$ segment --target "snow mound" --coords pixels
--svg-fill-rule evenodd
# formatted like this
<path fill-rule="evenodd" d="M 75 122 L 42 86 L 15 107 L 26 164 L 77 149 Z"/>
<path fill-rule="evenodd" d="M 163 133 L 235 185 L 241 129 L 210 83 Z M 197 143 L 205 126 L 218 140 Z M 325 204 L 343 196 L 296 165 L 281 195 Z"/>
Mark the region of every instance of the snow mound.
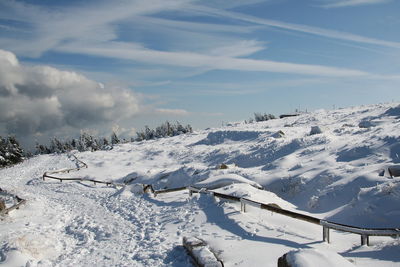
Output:
<path fill-rule="evenodd" d="M 358 147 L 353 147 L 349 149 L 340 151 L 338 154 L 337 161 L 340 162 L 347 162 L 356 160 L 364 158 L 369 156 L 373 153 L 370 147 L 366 146 L 362 146 Z"/>
<path fill-rule="evenodd" d="M 400 201 L 400 180 L 394 179 L 368 188 L 362 188 L 356 197 L 337 214 L 329 218 L 329 220 L 341 223 L 347 223 L 361 227 L 372 228 L 379 228 L 383 226 L 390 228 L 398 228 L 400 219 L 400 211 L 398 206 Z"/>
<path fill-rule="evenodd" d="M 275 204 L 284 209 L 295 209 L 295 206 L 281 198 L 274 193 L 267 191 L 255 188 L 255 187 L 248 184 L 233 184 L 215 190 L 216 192 L 234 196 L 241 198 L 246 198 L 258 202 L 265 204 Z"/>
<path fill-rule="evenodd" d="M 125 199 L 129 199 L 135 196 L 140 196 L 144 194 L 143 187 L 143 185 L 141 184 L 131 184 L 124 186 L 125 187 L 119 189 L 114 195 L 113 193 L 113 197 L 120 196 L 120 197 Z"/>
<path fill-rule="evenodd" d="M 137 184 L 151 184 L 155 190 L 166 189 L 188 186 L 194 183 L 199 180 L 204 180 L 207 176 L 207 170 L 203 168 L 203 170 L 192 167 L 187 167 L 185 166 L 178 169 L 171 171 L 162 170 L 160 171 L 155 169 L 154 173 L 150 171 L 148 172 L 133 172 L 120 179 L 119 181 L 129 185 L 130 183 Z"/>
<path fill-rule="evenodd" d="M 215 145 L 222 144 L 228 141 L 240 142 L 244 142 L 253 140 L 259 138 L 259 136 L 264 132 L 248 131 L 218 131 L 214 132 L 210 132 L 205 139 L 201 140 L 194 145 Z"/>
<path fill-rule="evenodd" d="M 196 173 L 196 169 L 191 167 L 183 167 L 174 171 L 163 173 L 158 176 L 154 181 L 153 186 L 156 190 L 159 189 L 177 188 L 178 187 L 188 186 L 194 183 L 194 182 L 197 178 Z"/>
<path fill-rule="evenodd" d="M 400 117 L 400 105 L 397 106 L 392 108 L 390 108 L 384 113 L 385 115 L 390 116 Z"/>
<path fill-rule="evenodd" d="M 13 250 L 8 251 L 7 255 L 1 251 L 0 252 L 0 260 L 3 259 L 0 262 L 0 266 L 7 267 L 22 266 L 27 267 L 31 266 L 31 261 L 32 259 L 27 255 L 17 250 L 13 249 Z"/>
<path fill-rule="evenodd" d="M 205 180 L 194 184 L 195 187 L 211 189 L 214 189 L 222 187 L 233 184 L 241 183 L 242 184 L 248 184 L 254 187 L 261 189 L 263 187 L 262 186 L 255 182 L 241 176 L 237 174 L 224 174 L 220 175 L 212 176 Z"/>
<path fill-rule="evenodd" d="M 301 250 L 291 251 L 286 254 L 286 260 L 291 267 L 322 267 L 320 266 L 329 267 L 333 267 L 337 266 L 344 267 L 354 267 L 354 265 L 338 254 L 334 252 L 326 250 L 316 249 L 299 249 Z"/>

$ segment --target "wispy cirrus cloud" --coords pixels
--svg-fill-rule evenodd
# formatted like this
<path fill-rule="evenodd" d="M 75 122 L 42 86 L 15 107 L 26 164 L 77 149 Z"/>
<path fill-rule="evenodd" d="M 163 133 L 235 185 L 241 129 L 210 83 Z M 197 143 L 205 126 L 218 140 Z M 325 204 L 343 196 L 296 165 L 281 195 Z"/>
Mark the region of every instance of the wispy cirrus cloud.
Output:
<path fill-rule="evenodd" d="M 350 42 L 395 48 L 400 48 L 400 43 L 372 38 L 350 33 L 317 27 L 266 19 L 231 11 L 228 9 L 240 5 L 239 1 L 216 9 L 217 4 L 206 4 L 193 0 L 176 0 L 126 1 L 102 2 L 97 5 L 82 5 L 78 7 L 57 9 L 45 8 L 13 1 L 0 3 L 0 18 L 24 21 L 32 26 L 32 34 L 25 36 L 25 41 L 17 40 L 10 37 L 0 38 L 0 46 L 26 56 L 39 56 L 46 51 L 55 51 L 64 53 L 81 54 L 162 66 L 170 66 L 197 69 L 201 72 L 212 70 L 260 71 L 266 72 L 338 77 L 361 76 L 372 76 L 369 72 L 343 67 L 335 67 L 312 64 L 302 64 L 250 58 L 248 57 L 267 48 L 266 44 L 255 40 L 245 40 L 239 33 L 251 32 L 255 27 L 266 26 Z M 125 33 L 131 29 L 126 25 L 135 25 L 138 32 L 147 31 L 153 32 L 152 36 L 157 36 L 164 47 L 150 47 L 146 40 L 136 40 L 134 32 L 129 35 Z M 190 22 L 181 18 L 189 15 L 222 18 L 230 22 L 219 24 L 200 22 Z M 176 14 L 175 19 L 171 19 L 166 16 L 156 17 L 169 12 Z M 174 31 L 173 38 L 169 38 L 168 31 Z M 141 23 L 146 25 L 140 29 Z M 260 1 L 254 0 L 254 4 Z"/>
<path fill-rule="evenodd" d="M 230 43 L 239 38 L 231 34 L 251 32 L 257 26 L 266 26 L 351 42 L 389 47 L 400 48 L 400 43 L 368 37 L 346 32 L 327 29 L 318 27 L 261 18 L 227 10 L 229 8 L 247 4 L 240 1 L 234 1 L 227 4 L 217 0 L 205 3 L 193 0 L 153 0 L 151 1 L 131 1 L 101 2 L 95 6 L 91 5 L 83 5 L 73 8 L 62 8 L 54 9 L 35 6 L 14 1 L 0 3 L 0 18 L 12 20 L 22 21 L 31 25 L 31 35 L 24 37 L 34 42 L 25 43 L 8 38 L 0 38 L 0 44 L 4 48 L 12 49 L 26 55 L 37 56 L 46 51 L 53 49 L 67 41 L 72 42 L 76 40 L 90 40 L 94 42 L 106 42 L 120 39 L 121 27 L 125 27 L 129 30 L 129 25 L 145 25 L 146 30 L 162 36 L 164 31 L 180 31 L 181 35 L 174 35 L 179 43 L 188 43 L 187 47 L 198 47 L 197 43 L 211 44 L 207 47 L 213 47 Z M 157 18 L 157 13 L 173 12 L 178 16 L 205 16 L 229 19 L 233 24 L 216 24 L 175 19 Z M 388 0 L 342 0 L 326 4 L 325 6 L 333 6 L 380 3 Z M 243 26 L 238 22 L 244 22 L 252 24 L 252 26 Z M 254 0 L 249 4 L 261 2 L 261 0 Z M 199 38 L 194 37 L 197 33 Z"/>
<path fill-rule="evenodd" d="M 16 42 L 17 46 L 13 48 L 26 55 L 40 56 L 42 53 L 52 49 L 61 43 L 67 40 L 71 41 L 78 40 L 107 41 L 118 38 L 117 28 L 114 24 L 135 17 L 173 10 L 177 9 L 190 1 L 186 0 L 171 0 L 129 1 L 124 0 L 113 2 L 101 2 L 95 5 L 82 5 L 74 7 L 50 8 L 13 1 L 8 1 L 0 2 L 0 18 L 15 21 L 23 22 L 29 25 L 31 29 L 31 34 L 23 37 L 35 41 L 30 43 L 31 48 L 21 42 Z M 11 40 L 6 38 L 4 44 L 9 44 Z"/>
<path fill-rule="evenodd" d="M 221 16 L 229 18 L 256 24 L 257 25 L 263 25 L 291 31 L 305 33 L 328 38 L 335 39 L 352 42 L 377 45 L 385 47 L 400 48 L 400 42 L 395 42 L 373 38 L 368 37 L 347 32 L 333 30 L 312 26 L 301 24 L 289 23 L 281 21 L 261 18 L 236 12 L 206 7 L 198 6 L 193 6 L 187 9 L 190 10 L 195 14 L 207 14 L 211 16 L 221 17 Z"/>
<path fill-rule="evenodd" d="M 155 50 L 144 48 L 137 45 L 132 45 L 128 43 L 119 42 L 115 42 L 104 45 L 92 44 L 87 45 L 83 44 L 73 44 L 61 46 L 60 51 L 71 53 L 80 53 L 113 58 L 128 59 L 145 63 L 182 67 L 199 68 L 213 70 L 259 71 L 279 73 L 287 73 L 308 75 L 340 77 L 363 76 L 371 76 L 367 72 L 351 69 L 308 64 L 301 64 L 263 60 L 233 57 L 229 55 L 214 55 L 189 52 L 174 52 Z M 252 49 L 246 48 L 245 54 Z"/>
<path fill-rule="evenodd" d="M 365 5 L 380 4 L 389 2 L 392 0 L 338 0 L 334 1 L 330 1 L 329 3 L 321 5 L 321 7 L 328 8 L 334 8 L 349 7 Z"/>

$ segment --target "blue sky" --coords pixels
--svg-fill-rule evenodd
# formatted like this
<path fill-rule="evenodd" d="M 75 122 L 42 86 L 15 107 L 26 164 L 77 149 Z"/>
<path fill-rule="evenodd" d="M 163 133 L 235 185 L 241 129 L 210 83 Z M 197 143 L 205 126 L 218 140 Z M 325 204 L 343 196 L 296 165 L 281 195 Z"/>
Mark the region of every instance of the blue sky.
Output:
<path fill-rule="evenodd" d="M 153 127 L 166 119 L 184 121 L 198 128 L 220 125 L 224 122 L 248 119 L 254 111 L 277 114 L 291 112 L 296 109 L 309 110 L 384 102 L 399 101 L 400 63 L 400 0 L 265 0 L 231 1 L 215 0 L 206 1 L 180 0 L 93 1 L 16 1 L 0 0 L 0 49 L 11 53 L 17 57 L 19 71 L 25 83 L 23 89 L 16 79 L 4 85 L 3 102 L 8 103 L 24 97 L 24 104 L 14 105 L 12 114 L 0 117 L 0 132 L 11 132 L 27 136 L 71 135 L 81 128 L 96 129 L 100 134 L 114 128 L 127 135 L 147 124 Z M 54 111 L 41 111 L 44 117 L 56 110 L 59 131 L 55 131 L 43 124 L 42 115 L 34 120 L 38 122 L 27 129 L 21 129 L 22 122 L 31 121 L 28 116 L 41 105 L 33 89 L 26 89 L 29 81 L 39 87 L 43 84 L 48 88 L 46 95 L 41 95 L 40 101 L 53 101 Z M 67 95 L 66 90 L 74 90 L 82 98 L 78 102 L 84 105 L 86 99 L 99 92 L 98 99 L 71 117 L 71 109 L 77 112 L 77 105 Z M 75 73 L 85 80 L 80 89 L 67 87 L 67 73 Z M 5 69 L 0 77 L 10 78 L 17 70 Z M 71 122 L 72 118 L 80 118 L 83 113 L 92 115 L 79 123 Z M 65 83 L 49 84 L 49 80 L 60 80 L 61 75 Z M 122 104 L 116 99 L 124 94 L 127 100 Z M 44 66 L 50 66 L 53 71 L 43 71 Z M 113 108 L 124 115 L 114 115 Z M 24 107 L 24 112 L 18 110 L 18 106 Z M 84 86 L 92 82 L 89 90 Z"/>

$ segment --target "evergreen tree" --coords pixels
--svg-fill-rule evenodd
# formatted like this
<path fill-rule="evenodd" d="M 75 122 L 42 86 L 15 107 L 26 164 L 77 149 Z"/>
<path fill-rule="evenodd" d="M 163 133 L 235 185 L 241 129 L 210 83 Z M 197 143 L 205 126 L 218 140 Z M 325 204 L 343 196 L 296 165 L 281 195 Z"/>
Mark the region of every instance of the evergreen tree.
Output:
<path fill-rule="evenodd" d="M 166 137 L 170 137 L 175 136 L 181 134 L 190 133 L 194 131 L 190 125 L 184 126 L 178 122 L 175 123 L 177 124 L 172 124 L 167 121 L 166 122 L 157 127 L 156 128 L 155 130 L 151 129 L 147 126 L 146 125 L 144 131 L 139 131 L 136 133 L 137 137 L 136 137 L 135 141 L 140 141 L 154 139 Z"/>
<path fill-rule="evenodd" d="M 23 161 L 24 157 L 24 152 L 16 138 L 13 136 L 9 136 L 8 138 L 4 138 L 0 136 L 0 167 L 2 167 L 18 163 Z"/>
<path fill-rule="evenodd" d="M 269 114 L 263 113 L 265 114 L 258 113 L 254 113 L 255 120 L 256 122 L 265 121 L 273 119 L 275 119 L 275 116 L 271 114 Z"/>
<path fill-rule="evenodd" d="M 78 147 L 78 140 L 74 139 L 72 139 L 71 143 L 72 149 L 77 149 Z"/>
<path fill-rule="evenodd" d="M 116 133 L 113 131 L 111 135 L 111 144 L 114 145 L 120 143 L 120 141 Z"/>

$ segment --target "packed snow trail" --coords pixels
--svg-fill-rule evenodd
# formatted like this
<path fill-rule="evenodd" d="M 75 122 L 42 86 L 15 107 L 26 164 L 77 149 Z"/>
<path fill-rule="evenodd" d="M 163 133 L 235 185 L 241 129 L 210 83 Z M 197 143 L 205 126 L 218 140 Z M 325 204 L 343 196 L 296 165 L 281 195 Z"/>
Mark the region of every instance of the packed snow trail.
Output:
<path fill-rule="evenodd" d="M 66 234 L 71 236 L 74 242 L 72 246 L 74 249 L 57 260 L 57 265 L 64 266 L 74 266 L 84 263 L 92 262 L 96 259 L 100 259 L 102 265 L 162 266 L 167 261 L 166 256 L 173 248 L 179 245 L 179 239 L 173 242 L 170 236 L 170 232 L 165 232 L 163 228 L 165 224 L 175 220 L 179 222 L 178 218 L 182 217 L 182 207 L 176 205 L 160 207 L 144 199 L 140 196 L 131 198 L 127 200 L 116 195 L 107 188 L 89 189 L 75 188 L 85 186 L 69 184 L 63 191 L 72 197 L 62 199 L 63 204 L 75 211 L 85 211 L 81 214 L 74 214 L 65 228 Z M 188 265 L 188 259 L 182 250 L 182 266 Z M 183 207 L 188 203 L 181 203 Z"/>
<path fill-rule="evenodd" d="M 180 247 L 182 230 L 191 220 L 188 210 L 192 209 L 192 203 L 185 201 L 176 201 L 159 206 L 158 202 L 139 196 L 133 196 L 127 199 L 116 193 L 116 189 L 103 186 L 89 186 L 82 183 L 69 183 L 49 182 L 43 183 L 40 179 L 41 170 L 46 169 L 49 165 L 66 167 L 71 164 L 68 160 L 64 161 L 63 156 L 47 156 L 47 160 L 36 162 L 37 158 L 30 160 L 32 164 L 23 175 L 15 175 L 13 167 L 3 171 L 17 178 L 8 187 L 12 186 L 14 191 L 22 192 L 30 200 L 26 209 L 22 209 L 5 220 L 6 227 L 2 227 L 2 257 L 6 257 L 8 252 L 13 252 L 14 247 L 30 256 L 31 263 L 40 265 L 65 266 L 97 265 L 106 266 L 168 266 L 171 262 L 175 266 L 191 266 L 190 259 L 184 249 Z M 21 227 L 16 231 L 7 232 L 7 225 L 11 227 L 15 223 Z M 175 229 L 164 230 L 166 224 L 175 225 Z M 35 177 L 24 184 L 26 177 Z"/>

